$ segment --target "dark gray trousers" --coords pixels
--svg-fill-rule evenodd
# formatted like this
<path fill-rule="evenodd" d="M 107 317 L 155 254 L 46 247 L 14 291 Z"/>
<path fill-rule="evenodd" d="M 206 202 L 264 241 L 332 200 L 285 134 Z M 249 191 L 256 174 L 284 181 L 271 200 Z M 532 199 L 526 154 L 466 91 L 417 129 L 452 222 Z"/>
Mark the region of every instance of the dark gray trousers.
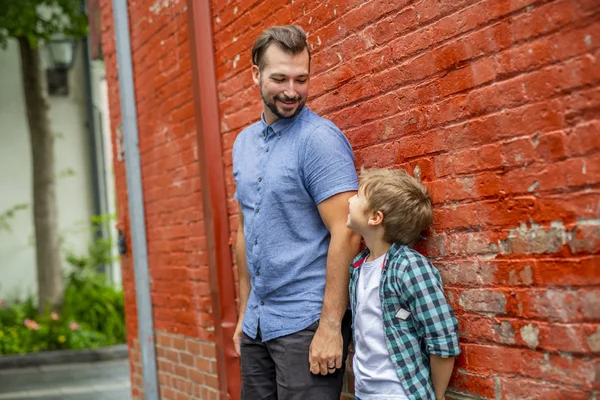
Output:
<path fill-rule="evenodd" d="M 242 400 L 339 400 L 342 387 L 351 327 L 351 313 L 347 311 L 342 322 L 343 350 L 343 366 L 330 375 L 314 375 L 310 372 L 309 359 L 309 348 L 318 325 L 318 321 L 307 328 L 299 332 L 264 342 L 261 341 L 260 330 L 255 340 L 243 333 L 241 341 L 241 348 Z"/>

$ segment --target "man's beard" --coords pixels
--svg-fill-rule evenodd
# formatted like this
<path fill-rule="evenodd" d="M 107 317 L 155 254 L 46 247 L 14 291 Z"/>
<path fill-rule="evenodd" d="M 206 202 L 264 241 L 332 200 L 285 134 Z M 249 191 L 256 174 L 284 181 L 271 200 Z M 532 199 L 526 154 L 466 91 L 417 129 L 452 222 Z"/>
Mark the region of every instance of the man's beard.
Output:
<path fill-rule="evenodd" d="M 274 96 L 272 100 L 267 98 L 264 94 L 261 86 L 260 93 L 264 104 L 268 107 L 271 112 L 280 119 L 287 119 L 292 118 L 299 114 L 303 107 L 306 101 L 300 96 L 293 97 L 289 97 L 282 95 L 278 95 Z M 287 102 L 297 102 L 298 104 L 296 110 L 290 115 L 285 115 L 280 112 L 277 106 L 276 101 Z"/>

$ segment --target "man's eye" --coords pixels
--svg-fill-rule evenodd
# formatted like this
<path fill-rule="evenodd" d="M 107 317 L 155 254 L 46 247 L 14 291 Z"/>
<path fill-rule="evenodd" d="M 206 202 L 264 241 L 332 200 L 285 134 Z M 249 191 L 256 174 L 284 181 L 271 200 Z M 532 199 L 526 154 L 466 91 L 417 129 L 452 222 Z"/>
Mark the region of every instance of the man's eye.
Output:
<path fill-rule="evenodd" d="M 273 81 L 277 83 L 281 83 L 285 80 L 278 78 L 272 78 Z"/>
<path fill-rule="evenodd" d="M 301 79 L 303 80 L 297 80 L 298 83 L 306 83 L 307 80 L 305 79 Z"/>

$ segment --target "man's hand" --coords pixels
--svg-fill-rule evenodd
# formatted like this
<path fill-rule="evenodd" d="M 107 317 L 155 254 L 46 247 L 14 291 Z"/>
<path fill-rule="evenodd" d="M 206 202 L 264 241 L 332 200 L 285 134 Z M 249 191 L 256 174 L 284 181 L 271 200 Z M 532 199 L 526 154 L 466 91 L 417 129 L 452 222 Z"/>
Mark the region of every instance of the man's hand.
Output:
<path fill-rule="evenodd" d="M 309 353 L 309 361 L 311 373 L 316 374 L 326 375 L 333 372 L 342 367 L 343 347 L 343 340 L 340 327 L 335 328 L 329 327 L 321 323 L 316 331 L 310 346 Z M 328 368 L 333 366 L 335 368 Z"/>
<path fill-rule="evenodd" d="M 343 347 L 343 338 L 341 332 L 341 322 L 348 306 L 349 264 L 358 251 L 360 236 L 347 228 L 346 224 L 348 212 L 348 200 L 357 192 L 351 191 L 337 194 L 325 200 L 318 205 L 320 216 L 331 235 L 326 264 L 326 280 L 323 304 L 319 326 L 313 338 L 309 351 L 310 371 L 314 374 L 327 375 L 342 367 Z"/>
<path fill-rule="evenodd" d="M 236 326 L 236 328 L 233 335 L 233 341 L 236 353 L 237 353 L 238 357 L 241 356 L 241 349 L 240 351 L 242 332 L 242 321 L 240 320 Z"/>

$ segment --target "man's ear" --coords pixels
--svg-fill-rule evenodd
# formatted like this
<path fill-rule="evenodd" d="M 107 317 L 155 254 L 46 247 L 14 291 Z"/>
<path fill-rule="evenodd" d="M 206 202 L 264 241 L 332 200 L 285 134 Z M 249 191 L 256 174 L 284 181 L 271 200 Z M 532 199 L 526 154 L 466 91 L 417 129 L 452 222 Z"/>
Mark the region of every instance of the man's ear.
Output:
<path fill-rule="evenodd" d="M 252 77 L 255 84 L 258 85 L 260 84 L 260 71 L 258 66 L 257 65 L 253 65 L 252 68 Z"/>
<path fill-rule="evenodd" d="M 384 216 L 382 212 L 383 211 L 376 211 L 376 212 L 372 214 L 369 218 L 368 225 L 373 226 L 381 225 L 383 222 Z"/>

